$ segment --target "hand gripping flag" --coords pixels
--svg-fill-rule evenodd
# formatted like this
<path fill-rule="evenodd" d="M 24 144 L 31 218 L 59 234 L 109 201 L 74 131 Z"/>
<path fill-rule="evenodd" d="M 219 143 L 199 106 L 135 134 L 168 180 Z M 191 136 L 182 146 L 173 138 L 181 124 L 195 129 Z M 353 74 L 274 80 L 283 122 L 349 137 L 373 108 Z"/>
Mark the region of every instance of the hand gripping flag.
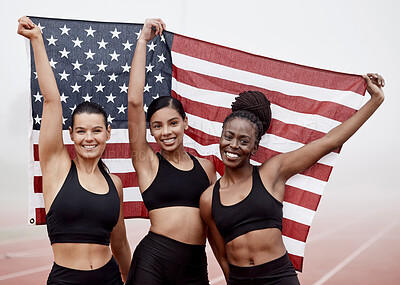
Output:
<path fill-rule="evenodd" d="M 256 165 L 275 155 L 296 149 L 320 137 L 355 113 L 361 106 L 366 89 L 365 81 L 361 76 L 340 73 L 298 65 L 248 53 L 168 32 L 162 34 L 147 44 L 146 81 L 143 94 L 145 111 L 153 99 L 159 96 L 173 96 L 182 102 L 188 117 L 189 127 L 184 136 L 184 145 L 187 151 L 197 156 L 207 158 L 214 163 L 219 174 L 223 174 L 224 168 L 220 158 L 218 145 L 224 119 L 230 112 L 231 104 L 239 93 L 248 90 L 257 90 L 263 92 L 271 102 L 273 120 L 268 133 L 262 137 L 258 151 L 251 162 Z M 130 66 L 142 25 L 136 24 L 84 21 L 30 17 L 41 28 L 49 60 L 54 72 L 60 92 L 63 109 L 63 133 L 64 141 L 72 158 L 75 152 L 67 131 L 71 121 L 71 114 L 78 103 L 85 101 L 96 102 L 105 108 L 113 131 L 102 159 L 111 171 L 122 179 L 124 191 L 124 213 L 126 218 L 142 217 L 147 218 L 148 214 L 142 201 L 135 172 L 131 162 L 127 126 L 127 94 Z M 287 181 L 283 207 L 283 234 L 284 242 L 295 268 L 301 272 L 303 262 L 305 242 L 322 194 L 340 150 L 340 148 L 327 155 L 310 168 Z M 30 140 L 33 148 L 29 170 L 30 174 L 29 201 L 30 205 L 29 218 L 31 224 L 45 224 L 45 216 L 38 151 L 38 141 L 43 100 L 39 87 L 32 52 L 29 48 L 31 68 L 31 102 L 32 114 Z M 148 140 L 155 150 L 160 149 L 148 132 Z"/>

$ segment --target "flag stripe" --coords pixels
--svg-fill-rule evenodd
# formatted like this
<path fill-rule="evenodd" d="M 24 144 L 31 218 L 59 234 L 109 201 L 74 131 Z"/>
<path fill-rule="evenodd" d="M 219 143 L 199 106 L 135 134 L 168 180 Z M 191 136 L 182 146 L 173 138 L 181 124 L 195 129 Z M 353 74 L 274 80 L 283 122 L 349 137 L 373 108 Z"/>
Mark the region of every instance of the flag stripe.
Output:
<path fill-rule="evenodd" d="M 361 76 L 334 72 L 300 65 L 269 58 L 248 53 L 223 46 L 218 45 L 176 34 L 175 33 L 172 50 L 177 53 L 182 54 L 207 61 L 246 71 L 252 72 L 256 69 L 260 74 L 285 81 L 290 81 L 311 86 L 317 86 L 322 88 L 333 89 L 344 91 L 351 91 L 363 95 L 366 88 L 365 80 Z M 174 64 L 177 61 L 173 60 Z"/>

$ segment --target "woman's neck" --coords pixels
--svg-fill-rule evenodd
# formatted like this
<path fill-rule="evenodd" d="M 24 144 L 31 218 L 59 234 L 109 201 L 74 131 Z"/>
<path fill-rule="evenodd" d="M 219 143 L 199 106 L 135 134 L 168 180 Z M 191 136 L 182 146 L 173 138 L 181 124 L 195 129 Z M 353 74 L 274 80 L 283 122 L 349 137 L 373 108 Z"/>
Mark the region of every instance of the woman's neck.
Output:
<path fill-rule="evenodd" d="M 182 161 L 184 161 L 188 160 L 189 156 L 184 149 L 183 146 L 171 152 L 167 151 L 163 149 L 160 152 L 163 157 L 169 161 L 171 161 L 177 164 L 178 164 Z"/>
<path fill-rule="evenodd" d="M 93 173 L 97 170 L 98 166 L 98 161 L 99 163 L 100 158 L 92 159 L 85 159 L 81 157 L 78 156 L 74 158 L 74 162 L 78 169 L 82 170 L 89 174 Z"/>
<path fill-rule="evenodd" d="M 252 174 L 253 170 L 253 166 L 249 163 L 241 167 L 233 168 L 225 167 L 225 171 L 222 177 L 221 178 L 221 187 L 223 188 L 228 187 L 248 178 Z"/>

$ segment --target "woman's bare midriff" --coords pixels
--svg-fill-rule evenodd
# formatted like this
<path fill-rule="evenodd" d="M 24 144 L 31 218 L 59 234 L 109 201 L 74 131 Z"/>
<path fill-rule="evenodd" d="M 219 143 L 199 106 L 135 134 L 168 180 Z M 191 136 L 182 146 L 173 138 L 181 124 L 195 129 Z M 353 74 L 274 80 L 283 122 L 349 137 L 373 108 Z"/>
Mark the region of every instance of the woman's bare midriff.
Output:
<path fill-rule="evenodd" d="M 197 245 L 204 245 L 206 240 L 206 228 L 204 223 L 201 218 L 199 208 L 180 206 L 175 207 L 169 207 L 151 210 L 149 215 L 150 215 L 151 224 L 150 231 L 165 236 L 183 243 Z"/>
<path fill-rule="evenodd" d="M 286 249 L 283 243 L 281 232 L 278 228 L 270 228 L 268 229 L 264 229 L 252 231 L 236 238 L 229 242 L 226 247 L 228 260 L 230 264 L 243 267 L 258 265 L 274 260 L 282 256 L 286 253 Z"/>
<path fill-rule="evenodd" d="M 110 247 L 105 245 L 94 244 L 72 243 L 54 243 L 52 247 L 54 255 L 54 259 L 55 263 L 61 266 L 73 269 L 84 270 L 92 270 L 100 268 L 106 264 L 111 258 L 111 254 Z"/>

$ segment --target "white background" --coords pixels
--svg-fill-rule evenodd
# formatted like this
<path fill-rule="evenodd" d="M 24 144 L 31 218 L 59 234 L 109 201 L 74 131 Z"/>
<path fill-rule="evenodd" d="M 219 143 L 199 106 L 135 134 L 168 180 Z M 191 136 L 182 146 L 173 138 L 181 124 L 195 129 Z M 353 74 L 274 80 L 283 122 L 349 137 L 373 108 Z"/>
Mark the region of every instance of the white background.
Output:
<path fill-rule="evenodd" d="M 0 10 L 1 32 L 0 57 L 0 121 L 1 125 L 0 186 L 1 191 L 0 212 L 28 211 L 28 177 L 27 173 L 28 155 L 28 122 L 29 74 L 25 40 L 16 33 L 17 19 L 23 15 L 92 20 L 142 23 L 146 17 L 162 17 L 170 31 L 252 53 L 305 65 L 349 73 L 364 74 L 368 72 L 377 72 L 383 75 L 387 83 L 385 88 L 386 100 L 379 110 L 344 146 L 337 164 L 334 169 L 318 212 L 337 211 L 343 205 L 353 205 L 356 213 L 359 205 L 367 205 L 373 212 L 377 208 L 387 211 L 388 220 L 400 197 L 397 177 L 400 171 L 399 138 L 400 97 L 397 85 L 400 75 L 400 2 L 395 0 L 377 1 L 365 0 L 355 1 L 347 0 L 325 1 L 257 1 L 253 0 L 229 1 L 208 0 L 196 1 L 163 1 L 159 0 L 147 1 L 70 1 L 11 1 L 3 2 Z"/>

